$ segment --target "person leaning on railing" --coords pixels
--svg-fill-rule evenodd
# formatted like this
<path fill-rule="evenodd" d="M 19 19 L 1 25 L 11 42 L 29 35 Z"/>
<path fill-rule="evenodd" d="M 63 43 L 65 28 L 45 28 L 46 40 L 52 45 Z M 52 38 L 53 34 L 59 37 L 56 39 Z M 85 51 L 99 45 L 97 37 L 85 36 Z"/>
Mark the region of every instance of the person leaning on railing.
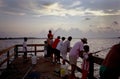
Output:
<path fill-rule="evenodd" d="M 69 58 L 71 66 L 71 79 L 77 78 L 75 76 L 75 72 L 77 63 L 77 59 L 80 57 L 84 58 L 83 57 L 84 48 L 84 44 L 87 44 L 87 38 L 82 38 L 81 41 L 76 42 L 70 51 L 69 56 Z"/>

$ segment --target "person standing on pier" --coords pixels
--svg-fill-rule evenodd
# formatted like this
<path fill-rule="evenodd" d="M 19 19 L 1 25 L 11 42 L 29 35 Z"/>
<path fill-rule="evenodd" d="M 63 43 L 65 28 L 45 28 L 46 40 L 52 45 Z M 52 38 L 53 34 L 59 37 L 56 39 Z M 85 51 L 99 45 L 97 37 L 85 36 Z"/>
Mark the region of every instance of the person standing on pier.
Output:
<path fill-rule="evenodd" d="M 27 60 L 27 38 L 25 36 L 23 44 L 23 53 L 24 51 L 23 60 L 24 58 L 23 62 L 26 62 Z"/>
<path fill-rule="evenodd" d="M 52 53 L 52 50 L 53 38 L 52 36 L 48 35 L 47 42 L 47 53 L 46 57 L 51 57 Z"/>
<path fill-rule="evenodd" d="M 60 63 L 60 54 L 62 49 L 61 49 L 63 45 L 65 38 L 66 37 L 62 37 L 62 39 L 58 44 L 56 48 L 58 52 L 57 51 L 58 55 L 58 59 L 57 59 Z"/>
<path fill-rule="evenodd" d="M 51 30 L 49 30 L 49 32 L 47 36 L 47 37 L 51 37 L 53 40 L 53 35 Z"/>
<path fill-rule="evenodd" d="M 108 53 L 102 64 L 100 68 L 100 79 L 119 79 L 120 75 L 120 44 L 117 44 L 113 46 L 112 47 Z"/>
<path fill-rule="evenodd" d="M 60 36 L 57 36 L 57 37 L 54 41 L 52 45 L 52 48 L 53 52 L 52 50 L 53 54 L 52 55 L 53 63 L 57 63 L 58 60 L 59 62 L 58 57 L 60 53 L 56 48 L 58 44 L 60 41 Z M 54 54 L 54 58 L 53 56 Z"/>
<path fill-rule="evenodd" d="M 83 59 L 82 68 L 82 79 L 87 79 L 89 71 L 89 47 L 90 46 L 86 45 L 84 47 Z"/>
<path fill-rule="evenodd" d="M 69 52 L 71 48 L 70 46 L 70 42 L 72 39 L 72 37 L 70 35 L 67 40 L 64 42 L 62 47 L 60 48 L 62 49 L 61 52 L 62 58 L 63 56 L 63 62 L 62 60 L 63 65 L 65 65 L 65 61 L 67 56 L 67 52 Z"/>
<path fill-rule="evenodd" d="M 75 76 L 75 71 L 77 63 L 77 58 L 78 60 L 79 56 L 83 58 L 84 46 L 84 44 L 87 44 L 87 38 L 82 38 L 81 41 L 75 43 L 71 50 L 70 49 L 69 58 L 71 66 L 71 79 L 77 78 Z"/>

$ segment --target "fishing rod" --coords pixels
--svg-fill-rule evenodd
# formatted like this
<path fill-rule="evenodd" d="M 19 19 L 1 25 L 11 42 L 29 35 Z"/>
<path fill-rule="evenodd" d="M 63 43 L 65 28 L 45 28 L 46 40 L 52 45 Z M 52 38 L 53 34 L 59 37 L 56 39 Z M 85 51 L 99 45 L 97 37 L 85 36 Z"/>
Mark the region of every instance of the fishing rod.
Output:
<path fill-rule="evenodd" d="M 108 50 L 109 49 L 113 47 L 109 47 L 95 52 L 89 54 L 96 54 L 102 51 Z M 76 62 L 80 62 L 82 61 L 78 61 Z"/>
<path fill-rule="evenodd" d="M 112 47 L 110 47 L 103 49 L 92 53 L 90 54 L 95 54 L 109 49 Z"/>
<path fill-rule="evenodd" d="M 109 47 L 98 51 L 91 53 L 93 54 L 100 53 L 98 52 L 104 51 L 110 49 L 115 45 L 114 43 L 114 45 L 111 47 Z M 116 43 L 116 44 L 120 44 L 120 42 L 118 43 Z"/>
<path fill-rule="evenodd" d="M 54 31 L 54 32 L 53 34 L 51 30 L 51 32 L 54 38 L 55 33 L 60 29 L 58 29 Z"/>
<path fill-rule="evenodd" d="M 52 34 L 55 35 L 55 33 L 60 29 L 58 29 Z"/>

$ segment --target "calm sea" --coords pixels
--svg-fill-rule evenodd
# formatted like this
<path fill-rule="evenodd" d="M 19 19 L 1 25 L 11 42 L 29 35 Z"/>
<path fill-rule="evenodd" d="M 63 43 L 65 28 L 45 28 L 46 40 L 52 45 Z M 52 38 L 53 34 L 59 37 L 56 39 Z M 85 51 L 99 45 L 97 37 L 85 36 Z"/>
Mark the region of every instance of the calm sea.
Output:
<path fill-rule="evenodd" d="M 108 38 L 110 39 L 106 38 L 108 39 L 102 39 L 98 38 L 100 39 L 88 39 L 88 44 L 90 47 L 90 51 L 91 53 L 94 52 L 101 50 L 103 50 L 105 51 L 102 51 L 96 54 L 96 56 L 98 56 L 104 58 L 105 58 L 106 54 L 108 53 L 109 49 L 106 50 L 103 49 L 109 48 L 114 45 L 120 43 L 120 39 L 116 38 L 112 39 Z M 23 40 L 21 39 L 19 40 L 0 40 L 0 51 L 6 48 L 16 44 L 22 44 L 23 42 Z M 44 44 L 44 41 L 47 39 L 28 39 L 27 44 Z M 99 76 L 98 72 L 100 71 L 98 71 L 100 66 L 96 64 L 95 65 L 95 71 L 94 69 L 95 73 L 95 76 L 99 77 L 97 76 Z M 80 39 L 72 39 L 71 44 L 71 48 L 73 46 L 75 42 L 80 41 Z M 81 64 L 82 60 L 80 58 L 78 61 L 78 64 L 76 65 L 81 66 Z M 81 73 L 76 73 L 76 75 L 79 75 Z"/>
<path fill-rule="evenodd" d="M 101 57 L 105 57 L 105 56 L 109 49 L 107 50 L 104 50 L 104 49 L 108 48 L 114 45 L 115 44 L 119 43 L 120 41 L 120 39 L 115 38 L 113 39 L 109 39 L 111 38 L 107 39 L 109 38 L 105 39 L 88 39 L 88 44 L 90 47 L 90 52 L 95 52 L 101 50 L 103 50 L 105 51 L 101 51 L 99 55 L 99 53 L 97 54 Z M 0 51 L 6 48 L 16 44 L 22 44 L 23 42 L 23 40 L 21 39 L 19 40 L 0 40 Z M 30 44 L 44 44 L 44 41 L 47 39 L 28 39 L 27 43 Z M 71 44 L 71 48 L 73 46 L 75 42 L 80 41 L 80 39 L 72 39 Z"/>

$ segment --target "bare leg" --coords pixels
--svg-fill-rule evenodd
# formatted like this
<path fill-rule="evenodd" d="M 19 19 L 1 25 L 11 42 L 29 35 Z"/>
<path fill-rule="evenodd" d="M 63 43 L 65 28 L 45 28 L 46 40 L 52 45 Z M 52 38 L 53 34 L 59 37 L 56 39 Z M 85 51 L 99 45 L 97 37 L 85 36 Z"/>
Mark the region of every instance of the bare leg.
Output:
<path fill-rule="evenodd" d="M 76 66 L 72 64 L 71 67 L 71 78 L 69 79 L 75 79 L 76 77 L 75 76 L 75 72 Z"/>

